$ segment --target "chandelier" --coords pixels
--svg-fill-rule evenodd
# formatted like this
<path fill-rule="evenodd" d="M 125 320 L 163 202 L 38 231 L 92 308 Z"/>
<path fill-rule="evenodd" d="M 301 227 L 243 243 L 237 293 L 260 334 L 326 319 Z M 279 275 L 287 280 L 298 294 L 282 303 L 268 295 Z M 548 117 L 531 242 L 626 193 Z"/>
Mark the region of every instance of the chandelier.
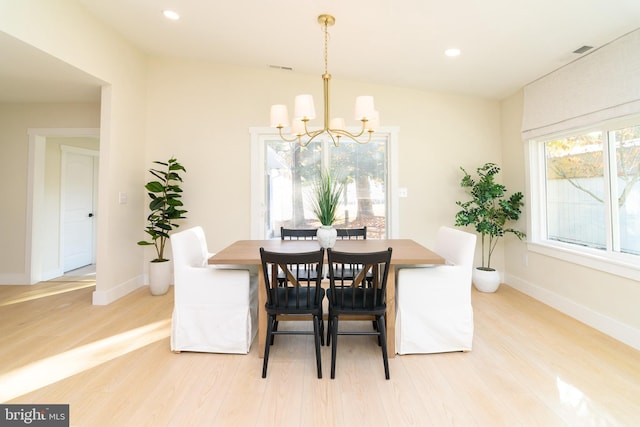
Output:
<path fill-rule="evenodd" d="M 355 134 L 346 130 L 344 118 L 330 118 L 330 98 L 329 85 L 331 77 L 327 70 L 328 56 L 328 27 L 335 24 L 335 18 L 327 14 L 318 16 L 318 23 L 322 25 L 324 32 L 324 58 L 325 70 L 322 76 L 324 99 L 324 124 L 322 129 L 310 130 L 309 121 L 315 118 L 315 109 L 312 95 L 307 94 L 295 96 L 295 109 L 291 129 L 291 137 L 286 137 L 283 133 L 283 128 L 289 126 L 289 118 L 286 105 L 279 104 L 271 106 L 271 126 L 278 128 L 281 139 L 288 142 L 296 142 L 302 146 L 306 146 L 320 135 L 325 134 L 329 136 L 336 147 L 340 145 L 340 138 L 346 137 L 360 144 L 364 144 L 370 141 L 375 130 L 379 125 L 379 114 L 374 108 L 373 96 L 357 96 L 355 104 L 355 119 L 362 123 L 360 131 Z"/>

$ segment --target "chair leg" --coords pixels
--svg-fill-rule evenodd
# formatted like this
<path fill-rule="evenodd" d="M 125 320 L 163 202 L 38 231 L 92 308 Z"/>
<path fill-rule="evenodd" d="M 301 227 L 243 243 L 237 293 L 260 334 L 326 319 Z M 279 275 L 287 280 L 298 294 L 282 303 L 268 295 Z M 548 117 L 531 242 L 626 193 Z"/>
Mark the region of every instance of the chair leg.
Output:
<path fill-rule="evenodd" d="M 388 356 L 387 347 L 386 330 L 384 316 L 382 315 L 377 318 L 378 331 L 382 349 L 383 362 L 384 366 L 385 373 L 385 377 L 388 381 L 390 378 L 389 371 Z"/>
<path fill-rule="evenodd" d="M 317 371 L 317 375 L 320 380 L 322 378 L 321 359 L 321 328 L 320 324 L 322 321 L 322 317 L 313 316 L 314 334 L 314 338 L 316 353 Z"/>
<path fill-rule="evenodd" d="M 329 346 L 331 345 L 332 325 L 332 321 L 330 316 L 329 315 L 327 322 L 327 328 L 326 341 L 326 345 Z"/>
<path fill-rule="evenodd" d="M 268 315 L 266 337 L 265 344 L 265 348 L 263 362 L 262 378 L 266 378 L 267 370 L 270 345 L 272 345 L 273 331 L 273 326 L 275 322 L 275 316 L 271 315 Z"/>
<path fill-rule="evenodd" d="M 278 330 L 278 321 L 276 317 L 274 315 L 273 320 L 273 326 L 272 331 L 274 332 Z M 273 345 L 274 343 L 275 338 L 275 334 L 271 334 L 270 343 L 270 345 Z"/>
<path fill-rule="evenodd" d="M 336 358 L 337 342 L 338 322 L 338 318 L 337 317 L 333 318 L 330 318 L 331 324 L 331 332 L 333 339 L 332 347 L 331 370 L 331 379 L 335 379 L 335 370 Z"/>
<path fill-rule="evenodd" d="M 320 341 L 322 346 L 326 345 L 325 344 L 325 337 L 324 320 L 324 316 L 322 312 L 321 312 L 319 317 L 320 335 Z"/>

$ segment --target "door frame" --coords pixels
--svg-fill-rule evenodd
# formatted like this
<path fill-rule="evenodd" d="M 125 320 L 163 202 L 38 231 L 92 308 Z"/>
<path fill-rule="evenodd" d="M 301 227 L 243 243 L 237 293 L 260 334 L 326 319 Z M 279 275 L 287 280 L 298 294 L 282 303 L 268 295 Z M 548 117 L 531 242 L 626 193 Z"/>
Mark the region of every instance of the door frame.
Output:
<path fill-rule="evenodd" d="M 47 137 L 85 137 L 100 138 L 100 128 L 30 128 L 26 130 L 29 137 L 27 194 L 25 242 L 25 283 L 34 284 L 43 280 L 42 263 L 44 254 L 38 238 L 42 221 L 44 201 L 44 190 L 46 147 Z"/>

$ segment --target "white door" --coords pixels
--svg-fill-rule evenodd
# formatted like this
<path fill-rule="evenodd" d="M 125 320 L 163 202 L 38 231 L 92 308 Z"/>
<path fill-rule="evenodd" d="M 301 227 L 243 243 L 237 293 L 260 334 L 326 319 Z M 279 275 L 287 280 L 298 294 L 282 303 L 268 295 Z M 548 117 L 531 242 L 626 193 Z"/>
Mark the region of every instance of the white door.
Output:
<path fill-rule="evenodd" d="M 94 195 L 97 167 L 97 152 L 92 152 L 88 150 L 82 150 L 64 149 L 62 155 L 62 183 L 61 187 L 62 239 L 63 268 L 65 272 L 94 263 L 94 255 L 95 239 L 94 234 L 95 210 Z"/>

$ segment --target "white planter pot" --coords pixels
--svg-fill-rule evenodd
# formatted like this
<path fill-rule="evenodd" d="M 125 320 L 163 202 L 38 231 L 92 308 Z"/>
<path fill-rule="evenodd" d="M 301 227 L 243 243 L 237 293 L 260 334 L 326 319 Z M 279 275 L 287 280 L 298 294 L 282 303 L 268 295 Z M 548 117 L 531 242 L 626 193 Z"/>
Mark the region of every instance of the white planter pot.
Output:
<path fill-rule="evenodd" d="M 334 227 L 330 226 L 321 226 L 317 231 L 317 239 L 321 247 L 325 248 L 332 248 L 335 244 L 337 237 L 337 231 Z"/>
<path fill-rule="evenodd" d="M 483 292 L 495 292 L 499 288 L 500 284 L 500 275 L 498 271 L 494 270 L 483 270 L 479 268 L 474 268 L 472 278 L 473 278 L 473 282 L 477 290 Z"/>
<path fill-rule="evenodd" d="M 149 262 L 149 284 L 151 295 L 163 295 L 167 293 L 172 279 L 171 261 L 166 261 L 164 262 Z"/>

